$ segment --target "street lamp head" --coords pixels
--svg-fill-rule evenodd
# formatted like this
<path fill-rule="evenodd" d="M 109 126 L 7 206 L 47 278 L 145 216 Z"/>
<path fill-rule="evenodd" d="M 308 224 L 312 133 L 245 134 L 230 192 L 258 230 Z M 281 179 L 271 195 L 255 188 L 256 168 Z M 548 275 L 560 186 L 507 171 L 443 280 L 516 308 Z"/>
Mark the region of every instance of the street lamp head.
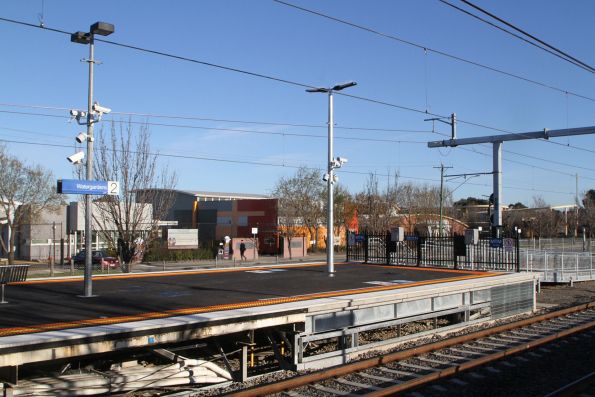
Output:
<path fill-rule="evenodd" d="M 317 87 L 319 88 L 315 88 L 307 89 L 306 92 L 313 93 L 325 93 L 330 91 L 329 89 L 325 88 Z"/>
<path fill-rule="evenodd" d="M 107 36 L 113 33 L 114 33 L 115 29 L 114 25 L 109 23 L 103 22 L 97 22 L 90 26 L 90 33 L 93 34 L 97 34 L 103 36 Z"/>
<path fill-rule="evenodd" d="M 348 82 L 336 85 L 331 89 L 334 91 L 338 91 L 354 86 L 358 84 L 354 81 L 350 81 L 352 82 Z"/>
<path fill-rule="evenodd" d="M 91 35 L 88 33 L 87 33 L 79 31 L 76 32 L 71 34 L 71 42 L 73 42 L 81 44 L 89 44 Z"/>

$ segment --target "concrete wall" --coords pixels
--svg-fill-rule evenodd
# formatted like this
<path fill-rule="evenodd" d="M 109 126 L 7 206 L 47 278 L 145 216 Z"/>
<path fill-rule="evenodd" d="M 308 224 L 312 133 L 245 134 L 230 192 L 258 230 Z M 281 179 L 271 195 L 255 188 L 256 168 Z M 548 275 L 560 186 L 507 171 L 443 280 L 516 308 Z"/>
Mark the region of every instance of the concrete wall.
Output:
<path fill-rule="evenodd" d="M 291 237 L 291 244 L 287 239 L 283 239 L 283 258 L 296 258 L 305 257 L 307 254 L 307 237 Z"/>
<path fill-rule="evenodd" d="M 68 244 L 69 238 L 67 224 L 67 219 L 68 205 L 62 205 L 55 211 L 46 211 L 37 219 L 33 223 L 24 225 L 19 233 L 17 243 L 18 248 L 17 253 L 18 257 L 25 260 L 48 260 L 51 256 L 55 262 L 60 260 L 61 254 L 65 257 L 69 255 Z M 65 239 L 64 254 L 61 253 L 61 239 Z"/>
<path fill-rule="evenodd" d="M 258 259 L 258 250 L 256 244 L 255 246 L 256 241 L 251 238 L 234 238 L 231 240 L 233 251 L 233 253 L 230 259 L 234 259 L 240 261 L 241 259 L 240 244 L 243 243 L 245 244 L 246 248 L 245 254 L 247 261 L 250 261 Z"/>

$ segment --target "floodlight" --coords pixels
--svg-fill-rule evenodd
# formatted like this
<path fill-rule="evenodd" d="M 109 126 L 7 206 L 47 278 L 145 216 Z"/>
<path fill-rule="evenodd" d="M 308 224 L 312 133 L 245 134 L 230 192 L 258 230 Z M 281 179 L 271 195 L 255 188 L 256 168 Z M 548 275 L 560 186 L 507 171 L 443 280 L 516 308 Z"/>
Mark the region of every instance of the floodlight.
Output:
<path fill-rule="evenodd" d="M 114 25 L 109 23 L 103 22 L 97 22 L 90 26 L 90 33 L 93 34 L 99 34 L 97 35 L 107 36 L 113 33 L 114 33 L 115 29 Z"/>
<path fill-rule="evenodd" d="M 78 31 L 76 32 L 71 34 L 71 42 L 73 42 L 81 44 L 89 44 L 90 42 L 91 34 L 79 31 Z"/>
<path fill-rule="evenodd" d="M 334 91 L 339 91 L 356 85 L 358 84 L 354 81 L 350 81 L 352 82 L 348 82 L 341 84 L 336 85 L 331 89 Z"/>

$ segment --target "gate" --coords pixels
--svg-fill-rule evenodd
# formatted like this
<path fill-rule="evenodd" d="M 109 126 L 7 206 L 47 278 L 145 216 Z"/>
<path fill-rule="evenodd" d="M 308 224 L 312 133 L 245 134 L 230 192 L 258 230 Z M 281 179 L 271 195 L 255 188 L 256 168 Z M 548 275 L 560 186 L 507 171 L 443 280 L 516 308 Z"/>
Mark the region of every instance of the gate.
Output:
<path fill-rule="evenodd" d="M 519 260 L 519 243 L 518 238 L 493 238 L 483 237 L 475 244 L 465 244 L 464 236 L 449 236 L 441 237 L 410 235 L 405 235 L 404 241 L 393 242 L 390 233 L 384 234 L 373 234 L 348 232 L 347 260 L 369 263 L 380 263 L 393 265 L 430 267 L 471 270 L 502 271 L 520 271 Z"/>

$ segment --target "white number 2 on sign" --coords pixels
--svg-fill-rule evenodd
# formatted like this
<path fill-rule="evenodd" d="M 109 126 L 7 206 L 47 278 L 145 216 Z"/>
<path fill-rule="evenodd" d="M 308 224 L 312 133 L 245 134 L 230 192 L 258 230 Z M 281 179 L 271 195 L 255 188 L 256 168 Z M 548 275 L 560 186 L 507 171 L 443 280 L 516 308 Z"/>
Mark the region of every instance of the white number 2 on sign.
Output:
<path fill-rule="evenodd" d="M 120 188 L 119 187 L 119 182 L 115 181 L 108 181 L 108 195 L 119 195 Z"/>

